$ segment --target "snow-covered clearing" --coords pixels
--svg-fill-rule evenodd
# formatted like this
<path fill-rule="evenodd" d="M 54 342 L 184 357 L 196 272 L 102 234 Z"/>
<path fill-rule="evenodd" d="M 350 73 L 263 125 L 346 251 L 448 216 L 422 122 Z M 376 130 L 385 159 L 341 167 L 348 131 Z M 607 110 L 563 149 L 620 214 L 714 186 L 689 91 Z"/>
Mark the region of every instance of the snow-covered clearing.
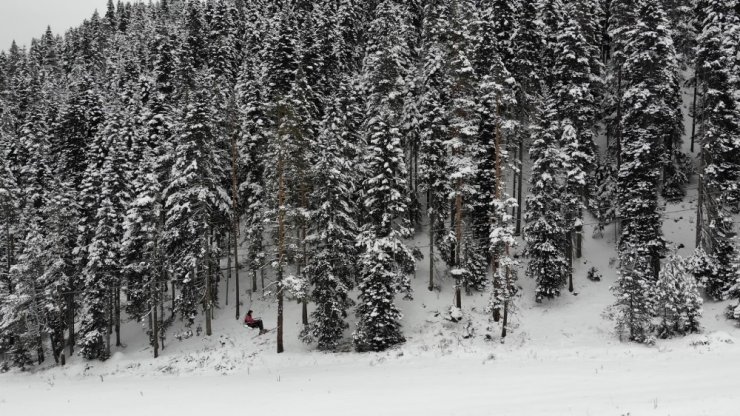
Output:
<path fill-rule="evenodd" d="M 615 349 L 591 349 L 573 350 L 563 354 L 528 349 L 514 353 L 498 353 L 491 359 L 478 354 L 454 354 L 446 356 L 396 357 L 397 353 L 335 358 L 331 356 L 314 354 L 306 356 L 287 354 L 280 363 L 271 359 L 246 372 L 242 371 L 224 376 L 212 374 L 195 376 L 131 375 L 72 377 L 51 373 L 3 379 L 0 410 L 5 415 L 25 415 L 46 414 L 47 410 L 66 415 L 171 414 L 226 414 L 230 412 L 279 415 L 293 413 L 331 415 L 520 415 L 736 415 L 739 403 L 736 385 L 732 382 L 740 365 L 737 348 L 713 345 L 672 351 Z"/>

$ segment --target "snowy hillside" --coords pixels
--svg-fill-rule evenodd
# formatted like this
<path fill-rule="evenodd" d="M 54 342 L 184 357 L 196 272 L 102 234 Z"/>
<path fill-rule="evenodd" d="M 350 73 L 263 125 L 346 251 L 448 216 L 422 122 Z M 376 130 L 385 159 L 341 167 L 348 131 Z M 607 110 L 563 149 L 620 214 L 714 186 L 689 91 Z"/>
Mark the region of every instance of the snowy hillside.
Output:
<path fill-rule="evenodd" d="M 0 50 L 0 416 L 71 415 L 255 415 L 739 416 L 740 305 L 740 0 L 162 0 L 113 3 L 61 36 L 49 29 L 29 46 Z"/>
<path fill-rule="evenodd" d="M 414 281 L 416 301 L 402 304 L 405 316 L 403 325 L 408 342 L 384 353 L 320 353 L 299 342 L 300 306 L 291 302 L 286 311 L 286 353 L 276 354 L 274 334 L 260 336 L 234 319 L 231 307 L 217 311 L 212 338 L 201 335 L 182 340 L 169 339 L 159 359 L 152 359 L 150 348 L 139 340 L 117 349 L 105 363 L 89 363 L 76 356 L 66 367 L 0 375 L 0 412 L 5 415 L 39 415 L 54 411 L 73 415 L 98 415 L 103 407 L 108 415 L 153 414 L 188 414 L 240 412 L 267 414 L 377 415 L 610 415 L 736 416 L 740 398 L 732 381 L 740 364 L 740 330 L 722 316 L 726 303 L 707 303 L 702 321 L 703 334 L 663 341 L 652 347 L 620 342 L 613 333 L 613 324 L 601 315 L 614 298 L 608 289 L 615 279 L 608 260 L 615 255 L 609 239 L 588 240 L 586 246 L 595 260 L 581 265 L 575 279 L 577 296 L 567 294 L 548 304 L 535 304 L 531 298 L 533 282 L 521 279 L 524 295 L 511 334 L 503 345 L 498 342 L 498 329 L 483 311 L 488 300 L 483 294 L 463 298 L 464 320 L 455 324 L 444 319 L 453 298 L 450 281 L 442 282 L 442 292 L 427 292 L 423 261 Z M 276 318 L 273 301 L 246 302 L 272 327 Z M 605 272 L 601 283 L 585 280 L 585 270 L 593 264 Z M 134 334 L 142 329 L 130 322 L 125 328 L 122 341 L 143 339 Z M 688 220 L 670 221 L 677 228 L 690 229 Z M 363 405 L 370 393 L 372 406 Z"/>

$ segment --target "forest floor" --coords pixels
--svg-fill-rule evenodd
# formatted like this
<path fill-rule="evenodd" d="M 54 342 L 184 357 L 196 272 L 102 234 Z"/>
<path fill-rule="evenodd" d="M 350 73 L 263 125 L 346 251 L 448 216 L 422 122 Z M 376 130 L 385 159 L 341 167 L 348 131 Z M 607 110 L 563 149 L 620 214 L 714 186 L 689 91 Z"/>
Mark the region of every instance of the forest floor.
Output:
<path fill-rule="evenodd" d="M 343 352 L 323 353 L 297 339 L 302 326 L 300 304 L 285 302 L 285 353 L 277 355 L 275 332 L 257 337 L 257 331 L 242 327 L 241 320 L 248 307 L 263 318 L 268 329 L 276 325 L 276 306 L 273 297 L 250 296 L 244 289 L 251 279 L 241 272 L 241 319 L 235 320 L 233 280 L 229 292 L 230 304 L 216 309 L 212 337 L 196 332 L 192 337 L 175 337 L 185 331 L 178 322 L 171 330 L 160 358 L 154 359 L 140 323 L 127 322 L 122 329 L 122 344 L 106 362 L 87 362 L 75 355 L 64 368 L 48 364 L 24 373 L 13 371 L 0 375 L 0 415 L 123 415 L 266 414 L 281 415 L 298 412 L 305 415 L 486 415 L 703 416 L 736 415 L 740 412 L 740 394 L 736 383 L 740 362 L 740 327 L 723 316 L 730 302 L 705 303 L 701 333 L 669 340 L 659 340 L 652 346 L 621 342 L 606 311 L 615 299 L 610 289 L 616 278 L 615 230 L 612 225 L 599 239 L 592 236 L 595 220 L 587 217 L 582 256 L 575 264 L 574 292 L 540 304 L 534 302 L 534 283 L 520 271 L 520 294 L 505 342 L 500 339 L 501 324 L 492 322 L 485 310 L 489 294 L 476 293 L 463 297 L 463 319 L 455 324 L 446 319 L 453 301 L 453 281 L 440 263 L 434 280 L 438 290 L 427 291 L 429 260 L 421 260 L 413 281 L 415 301 L 396 300 L 404 314 L 403 327 L 408 342 L 383 353 L 352 353 L 349 338 L 354 325 L 354 315 Z M 664 235 L 678 253 L 687 258 L 694 249 L 696 183 L 690 184 L 688 196 L 678 204 L 665 204 Z M 421 231 L 411 243 L 427 254 L 428 234 Z M 594 266 L 604 275 L 600 283 L 586 280 L 586 272 Z M 204 327 L 201 316 L 192 328 Z M 685 103 L 692 98 L 687 89 Z M 688 152 L 688 135 L 684 145 Z"/>

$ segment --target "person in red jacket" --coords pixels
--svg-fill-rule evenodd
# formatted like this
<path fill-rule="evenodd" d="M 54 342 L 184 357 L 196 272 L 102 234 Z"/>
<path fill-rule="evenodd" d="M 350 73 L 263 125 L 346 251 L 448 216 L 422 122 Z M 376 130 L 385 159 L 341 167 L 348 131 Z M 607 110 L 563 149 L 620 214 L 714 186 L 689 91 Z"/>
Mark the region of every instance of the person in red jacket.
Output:
<path fill-rule="evenodd" d="M 249 310 L 246 315 L 244 321 L 245 325 L 251 328 L 259 328 L 260 332 L 260 334 L 265 334 L 263 333 L 267 332 L 264 328 L 262 319 L 254 319 L 252 316 L 253 311 Z"/>

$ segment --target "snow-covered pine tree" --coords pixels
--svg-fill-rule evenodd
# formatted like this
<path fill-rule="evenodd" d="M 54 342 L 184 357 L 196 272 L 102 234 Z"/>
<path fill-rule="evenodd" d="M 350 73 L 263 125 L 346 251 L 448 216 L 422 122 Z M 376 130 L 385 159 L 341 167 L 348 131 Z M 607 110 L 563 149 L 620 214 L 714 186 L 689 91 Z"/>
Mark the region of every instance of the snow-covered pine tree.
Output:
<path fill-rule="evenodd" d="M 544 46 L 542 53 L 542 59 L 543 77 L 545 84 L 551 87 L 555 84 L 555 80 L 553 73 L 557 56 L 556 49 L 557 39 L 564 21 L 563 12 L 564 14 L 564 6 L 562 0 L 538 0 L 538 16 L 542 23 Z"/>
<path fill-rule="evenodd" d="M 131 101 L 132 97 L 121 97 L 122 105 L 109 106 L 109 116 L 102 130 L 98 134 L 106 149 L 104 161 L 98 174 L 100 179 L 99 198 L 99 206 L 95 214 L 91 240 L 86 249 L 87 256 L 82 270 L 83 288 L 82 295 L 85 306 L 81 312 L 80 341 L 81 349 L 80 354 L 89 359 L 107 359 L 110 355 L 110 332 L 113 325 L 118 323 L 119 317 L 113 314 L 118 308 L 120 292 L 123 282 L 123 272 L 124 262 L 120 247 L 124 232 L 123 225 L 126 209 L 131 198 L 130 185 L 133 171 L 129 149 L 132 144 L 142 140 L 142 129 L 136 118 L 139 113 L 133 106 L 125 105 Z M 116 337 L 117 345 L 121 344 L 118 331 Z"/>
<path fill-rule="evenodd" d="M 179 84 L 185 87 L 178 91 L 182 94 L 187 94 L 196 89 L 198 80 L 199 72 L 203 70 L 207 65 L 209 60 L 209 49 L 207 46 L 207 28 L 203 16 L 203 3 L 195 0 L 187 0 L 183 11 L 184 15 L 182 23 L 184 27 L 181 40 L 176 54 L 178 58 L 177 75 Z M 182 99 L 188 99 L 185 97 L 179 97 Z"/>
<path fill-rule="evenodd" d="M 620 245 L 634 244 L 641 253 L 649 253 L 651 268 L 644 271 L 647 276 L 653 276 L 652 280 L 657 279 L 660 266 L 660 256 L 665 246 L 662 235 L 657 192 L 661 174 L 659 166 L 666 140 L 676 137 L 676 125 L 681 126 L 680 119 L 676 120 L 675 104 L 677 100 L 677 80 L 675 56 L 669 35 L 666 31 L 667 23 L 665 15 L 659 5 L 647 2 L 641 6 L 636 27 L 628 33 L 628 41 L 625 50 L 625 60 L 622 70 L 626 89 L 622 101 L 624 105 L 622 127 L 621 165 L 618 186 L 619 215 L 622 222 Z M 645 112 L 644 108 L 650 108 L 651 112 Z"/>
<path fill-rule="evenodd" d="M 101 126 L 104 119 L 102 100 L 98 93 L 90 74 L 80 65 L 76 65 L 70 76 L 70 87 L 71 93 L 54 128 L 54 137 L 52 145 L 59 158 L 60 169 L 64 172 L 65 177 L 72 179 L 75 185 L 79 186 L 83 179 L 87 165 L 92 162 L 86 157 L 88 147 Z"/>
<path fill-rule="evenodd" d="M 162 300 L 163 292 L 166 282 L 163 275 L 165 270 L 163 251 L 161 245 L 161 236 L 163 225 L 162 209 L 163 211 L 162 187 L 158 179 L 155 149 L 146 147 L 132 179 L 132 200 L 128 206 L 123 225 L 124 233 L 121 248 L 124 261 L 127 301 L 125 309 L 129 318 L 141 323 L 146 316 L 149 322 L 157 326 L 149 329 L 151 343 L 156 358 L 158 353 L 159 321 L 164 319 L 156 310 Z"/>
<path fill-rule="evenodd" d="M 653 289 L 655 284 L 651 269 L 652 267 L 650 253 L 645 249 L 635 244 L 624 243 L 620 252 L 620 268 L 617 280 L 611 289 L 614 293 L 617 299 L 612 309 L 616 323 L 616 329 L 621 338 L 626 333 L 629 340 L 641 343 L 649 342 L 653 328 L 652 318 L 654 314 Z"/>
<path fill-rule="evenodd" d="M 492 255 L 496 263 L 493 273 L 493 279 L 488 309 L 494 315 L 494 321 L 497 316 L 502 316 L 502 328 L 501 337 L 502 343 L 507 334 L 509 320 L 510 316 L 515 310 L 514 300 L 518 290 L 515 284 L 517 277 L 518 262 L 510 256 L 510 250 L 516 246 L 517 242 L 514 236 L 513 217 L 509 214 L 509 210 L 516 205 L 516 201 L 507 197 L 501 190 L 504 186 L 502 181 L 498 188 L 493 211 L 495 216 L 491 220 L 490 242 L 492 249 Z"/>
<path fill-rule="evenodd" d="M 478 88 L 478 80 L 472 64 L 468 57 L 470 32 L 467 23 L 471 17 L 472 5 L 464 1 L 452 2 L 449 9 L 451 22 L 448 35 L 447 82 L 445 94 L 449 100 L 447 104 L 447 139 L 445 143 L 449 159 L 450 187 L 453 191 L 451 195 L 454 202 L 453 212 L 454 222 L 454 257 L 452 262 L 453 272 L 456 282 L 455 306 L 461 308 L 461 287 L 467 291 L 484 289 L 486 285 L 486 244 L 476 244 L 473 231 L 467 224 L 475 224 L 469 218 L 470 207 L 474 205 L 477 190 L 474 184 L 476 176 L 476 162 L 474 158 L 478 151 L 476 142 L 480 120 L 476 99 Z"/>
<path fill-rule="evenodd" d="M 528 139 L 532 137 L 533 126 L 539 121 L 535 119 L 538 110 L 543 105 L 542 98 L 542 85 L 545 73 L 542 63 L 542 54 L 545 49 L 545 42 L 543 26 L 538 17 L 537 4 L 536 0 L 523 0 L 517 12 L 517 25 L 511 41 L 514 52 L 512 61 L 509 67 L 513 76 L 517 83 L 516 92 L 516 104 L 511 112 L 518 123 L 515 133 L 515 140 L 510 140 L 510 145 L 516 158 L 514 191 L 517 201 L 515 224 L 515 233 L 520 236 L 522 227 L 524 167 L 523 161 Z"/>
<path fill-rule="evenodd" d="M 661 132 L 661 162 L 663 166 L 662 195 L 668 199 L 679 199 L 685 195 L 684 187 L 688 183 L 687 158 L 681 151 L 681 140 L 684 130 L 681 108 L 682 99 L 680 86 L 679 65 L 672 39 L 672 33 L 669 29 L 670 24 L 663 9 L 656 3 L 653 8 L 642 7 L 636 28 L 628 34 L 630 41 L 625 51 L 627 55 L 623 68 L 624 85 L 628 88 L 639 88 L 653 92 L 653 100 L 658 106 L 653 112 L 656 124 L 655 129 Z M 635 87 L 634 73 L 638 74 L 641 86 Z M 629 110 L 627 106 L 632 103 L 624 103 L 625 112 Z M 644 51 L 654 51 L 654 54 L 646 55 Z M 623 125 L 621 130 L 631 128 Z"/>
<path fill-rule="evenodd" d="M 600 103 L 604 94 L 604 82 L 603 78 L 604 66 L 602 59 L 603 32 L 601 25 L 607 13 L 602 8 L 600 0 L 569 0 L 566 9 L 566 14 L 574 17 L 579 22 L 583 36 L 586 41 L 586 45 L 591 77 L 591 93 L 597 103 Z"/>
<path fill-rule="evenodd" d="M 517 26 L 516 11 L 518 5 L 518 1 L 504 0 L 484 0 L 482 19 L 487 19 L 491 22 L 497 54 L 508 69 L 512 63 L 514 55 L 514 48 L 519 47 L 512 44 L 511 40 Z"/>
<path fill-rule="evenodd" d="M 740 197 L 740 191 L 737 186 L 740 177 L 740 110 L 734 96 L 732 66 L 736 57 L 731 53 L 736 53 L 732 34 L 736 32 L 739 24 L 734 0 L 711 0 L 706 2 L 703 30 L 698 39 L 697 63 L 702 93 L 702 120 L 699 133 L 701 141 L 702 176 L 700 184 L 699 211 L 699 245 L 709 254 L 715 257 L 719 269 L 717 275 L 707 280 L 705 289 L 709 297 L 716 300 L 722 299 L 734 281 L 737 250 L 733 241 L 735 235 L 733 217 L 730 210 L 737 207 Z"/>
<path fill-rule="evenodd" d="M 566 20 L 557 38 L 556 51 L 556 59 L 553 75 L 556 80 L 552 90 L 558 116 L 562 123 L 562 134 L 559 138 L 566 157 L 563 161 L 563 168 L 567 173 L 566 184 L 562 196 L 565 222 L 564 226 L 567 233 L 564 250 L 570 268 L 572 268 L 574 248 L 579 251 L 583 218 L 584 199 L 592 182 L 592 174 L 594 167 L 595 148 L 594 139 L 594 125 L 596 113 L 596 104 L 592 91 L 594 73 L 591 72 L 589 45 L 583 35 L 581 27 L 577 20 L 571 17 Z M 569 290 L 573 291 L 572 280 L 572 270 L 569 270 Z"/>
<path fill-rule="evenodd" d="M 495 14 L 490 3 L 486 3 L 478 12 L 472 32 L 473 65 L 477 78 L 477 105 L 479 122 L 477 140 L 473 156 L 476 167 L 476 176 L 474 181 L 475 195 L 470 216 L 472 232 L 477 243 L 482 246 L 482 252 L 488 256 L 491 252 L 490 243 L 490 219 L 495 216 L 493 211 L 496 185 L 495 170 L 495 161 L 499 157 L 502 164 L 509 163 L 505 149 L 506 140 L 501 136 L 500 148 L 496 146 L 496 134 L 504 134 L 508 137 L 513 135 L 515 128 L 507 112 L 507 108 L 513 108 L 515 103 L 513 79 L 504 64 L 495 33 Z"/>
<path fill-rule="evenodd" d="M 625 51 L 628 41 L 628 32 L 634 28 L 637 20 L 638 8 L 638 0 L 612 0 L 609 7 L 608 29 L 609 43 L 608 60 L 609 68 L 606 79 L 607 91 L 605 102 L 605 117 L 609 151 L 616 166 L 615 172 L 619 170 L 620 164 L 619 155 L 622 137 L 621 125 L 623 108 L 622 100 L 625 88 L 623 79 L 622 68 L 626 59 Z"/>
<path fill-rule="evenodd" d="M 268 156 L 278 168 L 267 173 L 267 186 L 271 207 L 266 214 L 268 218 L 275 218 L 278 228 L 275 243 L 275 259 L 272 263 L 277 275 L 278 319 L 277 335 L 278 339 L 278 353 L 282 352 L 282 321 L 284 288 L 282 284 L 287 260 L 298 257 L 298 245 L 304 246 L 300 256 L 305 257 L 306 249 L 298 230 L 304 230 L 307 219 L 308 197 L 311 191 L 310 165 L 314 159 L 312 154 L 316 147 L 316 122 L 317 110 L 314 106 L 314 95 L 300 66 L 297 70 L 288 92 L 285 96 L 277 96 L 271 111 L 275 116 L 275 130 L 268 139 Z M 299 237 L 294 240 L 288 240 L 294 232 Z M 304 304 L 305 311 L 305 299 L 300 299 Z M 307 313 L 303 314 L 307 321 Z M 303 258 L 296 261 L 302 262 Z"/>
<path fill-rule="evenodd" d="M 676 335 L 681 335 L 692 332 L 697 332 L 701 329 L 699 320 L 702 314 L 702 307 L 703 301 L 694 277 L 686 269 L 686 260 L 675 255 L 670 257 L 661 270 L 659 277 L 654 288 L 655 311 L 661 322 L 657 329 L 657 335 L 662 338 L 666 338 Z"/>
<path fill-rule="evenodd" d="M 558 135 L 560 130 L 553 99 L 547 99 L 546 106 L 540 115 L 540 126 L 535 131 L 532 144 L 529 150 L 530 157 L 533 162 L 530 183 L 530 192 L 526 200 L 527 208 L 525 217 L 526 225 L 524 231 L 526 243 L 525 253 L 529 258 L 526 274 L 537 281 L 536 299 L 539 303 L 544 298 L 552 298 L 559 295 L 562 287 L 566 284 L 569 265 L 562 249 L 566 233 L 563 214 L 563 203 L 562 196 L 565 183 L 563 172 L 563 163 L 565 156 L 558 140 Z"/>
<path fill-rule="evenodd" d="M 46 287 L 49 283 L 43 279 L 46 265 L 44 252 L 47 247 L 45 231 L 38 218 L 31 217 L 22 245 L 23 249 L 18 255 L 17 264 L 13 265 L 10 272 L 13 290 L 4 295 L 0 307 L 0 338 L 8 344 L 4 349 L 10 354 L 13 365 L 22 369 L 33 364 L 33 353 L 37 363 L 41 364 L 45 360 L 44 339 L 47 332 L 46 321 L 45 304 L 51 306 L 50 299 L 46 298 Z"/>
<path fill-rule="evenodd" d="M 265 203 L 265 166 L 261 157 L 266 153 L 268 127 L 272 122 L 267 115 L 267 103 L 265 93 L 262 87 L 264 78 L 259 65 L 247 59 L 243 65 L 236 88 L 241 123 L 240 136 L 237 141 L 238 156 L 239 180 L 240 185 L 238 194 L 240 203 L 238 214 L 243 216 L 245 224 L 245 238 L 249 252 L 247 261 L 252 272 L 251 292 L 257 291 L 257 271 L 262 269 L 265 256 L 263 238 L 264 225 L 263 220 L 266 208 Z"/>
<path fill-rule="evenodd" d="M 369 30 L 368 49 L 363 71 L 363 86 L 368 97 L 366 110 L 367 117 L 362 128 L 367 147 L 365 161 L 367 176 L 364 180 L 364 206 L 367 216 L 358 240 L 363 250 L 359 262 L 360 272 L 358 318 L 357 328 L 353 336 L 356 348 L 360 351 L 380 351 L 405 341 L 400 322 L 402 315 L 393 302 L 397 293 L 410 293 L 410 283 L 406 273 L 414 268 L 414 260 L 411 252 L 402 240 L 411 234 L 406 215 L 408 204 L 406 193 L 407 170 L 399 127 L 398 113 L 403 104 L 403 81 L 408 70 L 407 61 L 408 54 L 402 34 L 408 21 L 405 5 L 393 0 L 384 0 L 377 7 Z"/>
<path fill-rule="evenodd" d="M 204 74 L 199 74 L 196 88 L 190 95 L 190 101 L 184 110 L 177 140 L 176 154 L 170 177 L 170 181 L 165 188 L 165 200 L 166 220 L 164 225 L 163 242 L 170 263 L 173 267 L 180 290 L 176 306 L 181 317 L 191 326 L 195 320 L 198 303 L 202 301 L 204 310 L 207 314 L 211 314 L 212 302 L 210 290 L 211 283 L 208 264 L 210 260 L 207 255 L 212 222 L 218 217 L 228 216 L 231 208 L 231 200 L 225 188 L 223 178 L 227 177 L 228 158 L 216 144 L 211 123 L 213 119 L 208 102 L 208 82 Z"/>
<path fill-rule="evenodd" d="M 623 112 L 621 123 L 622 138 L 620 156 L 621 163 L 618 186 L 618 200 L 622 229 L 619 246 L 620 254 L 620 278 L 614 288 L 618 298 L 619 312 L 617 327 L 626 325 L 630 332 L 630 339 L 639 342 L 646 342 L 651 322 L 644 316 L 654 308 L 653 286 L 659 277 L 661 255 L 665 248 L 661 227 L 662 222 L 659 210 L 657 193 L 661 174 L 660 169 L 661 154 L 666 138 L 675 137 L 677 123 L 674 104 L 677 100 L 677 68 L 671 39 L 666 31 L 667 21 L 661 6 L 651 2 L 644 2 L 640 6 L 635 27 L 624 33 L 626 37 L 621 70 L 624 92 L 622 100 Z"/>
<path fill-rule="evenodd" d="M 446 69 L 446 48 L 444 41 L 449 26 L 448 11 L 445 2 L 437 2 L 425 8 L 424 15 L 425 24 L 422 36 L 423 51 L 420 60 L 421 83 L 417 107 L 420 113 L 419 130 L 419 168 L 417 180 L 421 190 L 427 193 L 427 214 L 429 221 L 429 233 L 430 241 L 429 258 L 430 272 L 428 290 L 433 290 L 436 285 L 435 280 L 435 250 L 440 251 L 439 243 L 447 233 L 446 222 L 450 208 L 449 197 L 452 191 L 449 179 L 449 157 L 445 145 L 448 129 L 448 115 L 445 111 L 447 97 L 445 93 Z M 441 255 L 446 260 L 450 260 L 449 250 Z"/>
<path fill-rule="evenodd" d="M 317 141 L 316 163 L 312 168 L 314 181 L 317 185 L 311 194 L 310 233 L 306 239 L 315 249 L 304 272 L 312 288 L 311 298 L 316 306 L 311 315 L 312 320 L 300 335 L 305 342 L 316 341 L 320 350 L 334 350 L 348 325 L 345 320 L 349 308 L 353 303 L 348 294 L 356 280 L 356 243 L 357 239 L 356 208 L 352 190 L 356 177 L 353 171 L 353 161 L 348 158 L 351 153 L 347 148 L 355 139 L 354 135 L 358 127 L 353 124 L 353 108 L 352 91 L 349 83 L 342 83 L 324 117 Z"/>

